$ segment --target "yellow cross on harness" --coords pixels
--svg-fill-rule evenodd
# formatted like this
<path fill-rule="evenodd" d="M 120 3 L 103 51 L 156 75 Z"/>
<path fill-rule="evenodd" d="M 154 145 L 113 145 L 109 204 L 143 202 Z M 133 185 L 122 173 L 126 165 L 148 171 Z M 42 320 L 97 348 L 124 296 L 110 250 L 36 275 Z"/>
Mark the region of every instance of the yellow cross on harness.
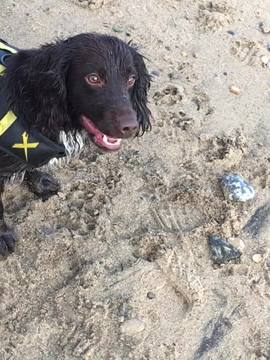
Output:
<path fill-rule="evenodd" d="M 26 161 L 28 161 L 28 149 L 34 149 L 39 145 L 38 141 L 37 143 L 28 143 L 28 140 L 29 136 L 25 131 L 22 135 L 23 141 L 23 143 L 19 144 L 15 144 L 11 147 L 19 149 L 24 149 L 24 150 Z"/>

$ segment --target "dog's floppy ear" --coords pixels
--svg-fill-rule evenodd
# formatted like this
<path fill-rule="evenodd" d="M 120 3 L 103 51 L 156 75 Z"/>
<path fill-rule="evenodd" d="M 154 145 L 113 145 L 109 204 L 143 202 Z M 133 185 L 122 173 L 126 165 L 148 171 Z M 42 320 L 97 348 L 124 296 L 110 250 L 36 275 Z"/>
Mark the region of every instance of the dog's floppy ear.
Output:
<path fill-rule="evenodd" d="M 151 81 L 151 77 L 146 68 L 143 56 L 139 53 L 136 47 L 130 44 L 130 47 L 133 57 L 134 64 L 137 71 L 137 75 L 138 77 L 135 83 L 132 91 L 131 98 L 132 104 L 134 109 L 137 113 L 139 123 L 142 134 L 146 131 L 151 129 L 151 112 L 148 106 L 148 93 L 150 86 Z"/>
<path fill-rule="evenodd" d="M 11 57 L 7 65 L 6 80 L 8 99 L 11 109 L 18 115 L 23 116 L 29 125 L 40 130 L 47 130 L 49 135 L 57 134 L 60 130 L 68 128 L 70 124 L 70 120 L 68 116 L 67 107 L 66 75 L 68 68 L 69 61 L 65 55 L 65 48 L 61 50 L 59 44 L 45 46 L 38 50 L 28 50 L 20 51 L 15 55 Z"/>

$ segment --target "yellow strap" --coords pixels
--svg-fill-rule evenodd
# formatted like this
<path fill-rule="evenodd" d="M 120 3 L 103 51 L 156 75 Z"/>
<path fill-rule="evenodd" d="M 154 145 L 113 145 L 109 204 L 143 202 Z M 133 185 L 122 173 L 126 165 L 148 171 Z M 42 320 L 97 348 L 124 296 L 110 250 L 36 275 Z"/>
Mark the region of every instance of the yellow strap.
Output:
<path fill-rule="evenodd" d="M 5 66 L 4 66 L 0 64 L 0 76 L 4 76 L 3 75 L 5 69 Z"/>
<path fill-rule="evenodd" d="M 0 121 L 0 136 L 2 136 L 8 129 L 16 120 L 17 119 L 15 115 L 12 111 L 9 111 Z"/>
<path fill-rule="evenodd" d="M 9 51 L 10 52 L 14 54 L 17 53 L 17 50 L 13 49 L 15 48 L 12 48 L 4 43 L 0 41 L 0 49 Z"/>
<path fill-rule="evenodd" d="M 16 120 L 16 118 L 15 114 L 11 111 L 9 111 L 0 121 L 0 135 L 1 137 Z M 14 54 L 15 53 L 18 51 L 12 48 L 0 41 L 0 49 L 9 51 L 10 52 Z M 1 65 L 0 66 L 0 76 L 3 76 L 3 73 L 5 69 L 5 66 Z"/>

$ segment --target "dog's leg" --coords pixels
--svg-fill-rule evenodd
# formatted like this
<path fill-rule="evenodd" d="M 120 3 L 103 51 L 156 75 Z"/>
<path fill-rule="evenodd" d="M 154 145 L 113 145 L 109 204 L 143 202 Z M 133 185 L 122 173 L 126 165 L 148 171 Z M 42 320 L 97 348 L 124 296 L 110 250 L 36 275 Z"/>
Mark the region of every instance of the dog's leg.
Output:
<path fill-rule="evenodd" d="M 10 253 L 14 252 L 15 244 L 16 240 L 15 235 L 11 229 L 7 226 L 4 220 L 4 208 L 2 200 L 2 196 L 4 189 L 4 182 L 0 180 L 0 255 L 1 255 L 5 257 Z"/>
<path fill-rule="evenodd" d="M 45 201 L 53 195 L 57 194 L 60 189 L 60 184 L 57 179 L 53 178 L 50 174 L 37 170 L 33 169 L 35 170 L 28 170 L 26 171 L 25 180 L 27 183 L 29 190 L 34 193 L 44 201 Z"/>

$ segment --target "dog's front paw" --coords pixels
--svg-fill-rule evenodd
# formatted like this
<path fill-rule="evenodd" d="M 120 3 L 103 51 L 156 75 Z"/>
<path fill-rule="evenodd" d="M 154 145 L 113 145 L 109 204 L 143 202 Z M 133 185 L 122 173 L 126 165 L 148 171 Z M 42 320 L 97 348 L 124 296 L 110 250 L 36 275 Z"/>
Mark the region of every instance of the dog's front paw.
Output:
<path fill-rule="evenodd" d="M 35 171 L 27 173 L 26 178 L 27 183 L 30 191 L 34 193 L 38 196 L 44 201 L 48 199 L 53 195 L 57 194 L 60 189 L 60 184 L 57 179 L 56 179 L 49 174 L 44 172 L 38 171 Z"/>
<path fill-rule="evenodd" d="M 4 231 L 0 231 L 0 255 L 2 255 L 4 257 L 8 256 L 9 254 L 14 252 L 15 248 L 16 238 L 14 232 L 10 229 L 8 228 Z"/>

